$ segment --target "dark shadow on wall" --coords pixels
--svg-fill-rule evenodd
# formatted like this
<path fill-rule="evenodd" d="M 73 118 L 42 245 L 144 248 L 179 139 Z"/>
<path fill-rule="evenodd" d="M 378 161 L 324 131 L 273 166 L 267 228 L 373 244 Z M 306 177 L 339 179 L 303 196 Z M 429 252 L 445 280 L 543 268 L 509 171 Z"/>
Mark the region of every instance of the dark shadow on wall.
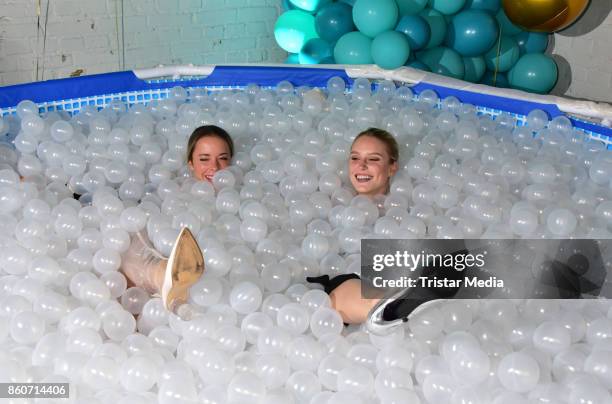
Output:
<path fill-rule="evenodd" d="M 550 55 L 555 61 L 558 67 L 558 79 L 555 87 L 551 90 L 550 94 L 561 96 L 565 96 L 572 82 L 572 72 L 570 64 L 564 57 L 556 54 Z M 550 46 L 555 45 L 551 42 Z"/>
<path fill-rule="evenodd" d="M 578 20 L 578 21 L 566 29 L 558 32 L 556 34 L 569 37 L 575 37 L 584 35 L 592 31 L 602 24 L 603 22 L 608 16 L 612 10 L 612 0 L 591 0 L 589 5 L 585 12 Z"/>

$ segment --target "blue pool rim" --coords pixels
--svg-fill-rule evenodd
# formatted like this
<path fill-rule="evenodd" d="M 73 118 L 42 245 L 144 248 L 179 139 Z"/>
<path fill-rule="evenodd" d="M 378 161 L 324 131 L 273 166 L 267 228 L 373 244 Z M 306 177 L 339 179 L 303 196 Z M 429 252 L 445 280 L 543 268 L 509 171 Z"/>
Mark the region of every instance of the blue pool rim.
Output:
<path fill-rule="evenodd" d="M 307 86 L 324 88 L 331 77 L 337 76 L 342 78 L 349 87 L 354 83 L 343 68 L 313 68 L 305 67 L 253 66 L 216 66 L 210 76 L 187 79 L 146 81 L 139 79 L 132 71 L 108 73 L 72 78 L 52 80 L 0 87 L 0 116 L 8 114 L 21 100 L 30 100 L 38 104 L 70 100 L 77 102 L 83 98 L 124 93 L 170 89 L 175 86 L 216 88 L 221 87 L 244 87 L 252 83 L 271 88 L 284 79 L 296 86 Z M 523 117 L 536 108 L 547 112 L 551 119 L 564 114 L 553 104 L 545 104 L 483 94 L 439 86 L 428 83 L 419 83 L 411 87 L 416 95 L 427 89 L 433 90 L 442 98 L 454 96 L 464 103 L 469 103 L 495 114 L 503 111 Z M 603 140 L 608 144 L 612 142 L 612 129 L 592 123 L 569 117 L 575 127 L 579 128 Z"/>

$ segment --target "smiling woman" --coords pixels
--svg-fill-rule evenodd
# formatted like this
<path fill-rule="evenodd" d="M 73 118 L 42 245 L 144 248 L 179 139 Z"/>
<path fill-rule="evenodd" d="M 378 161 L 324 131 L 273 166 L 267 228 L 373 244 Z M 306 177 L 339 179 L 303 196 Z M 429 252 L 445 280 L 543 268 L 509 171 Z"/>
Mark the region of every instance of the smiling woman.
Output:
<path fill-rule="evenodd" d="M 188 142 L 187 149 L 187 160 L 190 168 L 195 178 L 201 181 L 203 180 L 211 182 L 216 172 L 229 166 L 234 150 L 233 142 L 229 134 L 223 129 L 217 126 L 211 125 L 207 125 L 195 129 Z"/>
<path fill-rule="evenodd" d="M 375 128 L 369 128 L 358 135 L 352 143 L 349 165 L 349 173 L 351 182 L 356 191 L 361 195 L 374 196 L 388 193 L 390 180 L 397 171 L 399 154 L 397 143 L 391 134 L 386 131 Z"/>
<path fill-rule="evenodd" d="M 349 160 L 349 175 L 351 183 L 359 195 L 371 197 L 388 193 L 391 179 L 398 170 L 399 148 L 395 138 L 387 131 L 376 128 L 370 128 L 358 134 L 352 144 Z M 355 274 L 343 274 L 330 279 L 327 275 L 316 277 L 308 277 L 307 281 L 321 284 L 329 295 L 333 306 L 341 315 L 345 323 L 350 324 L 362 323 L 366 320 L 371 309 L 378 303 L 380 299 L 366 299 L 362 298 L 360 277 Z"/>

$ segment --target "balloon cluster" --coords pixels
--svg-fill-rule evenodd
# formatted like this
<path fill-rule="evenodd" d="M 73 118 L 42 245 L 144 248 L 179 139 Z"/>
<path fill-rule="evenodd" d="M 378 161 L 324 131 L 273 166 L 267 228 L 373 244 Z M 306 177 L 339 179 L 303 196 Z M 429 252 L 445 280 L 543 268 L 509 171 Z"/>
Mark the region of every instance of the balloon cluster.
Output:
<path fill-rule="evenodd" d="M 550 56 L 543 54 L 548 44 L 548 33 L 526 31 L 514 23 L 518 3 L 521 9 L 529 12 L 532 1 L 521 1 L 508 7 L 499 0 L 284 0 L 286 10 L 276 21 L 274 33 L 279 46 L 290 53 L 287 63 L 312 64 L 375 64 L 386 69 L 394 69 L 405 65 L 471 82 L 518 89 L 538 93 L 548 93 L 555 85 L 558 75 L 557 65 Z M 541 26 L 546 9 L 540 5 L 537 24 Z M 519 13 L 521 26 L 530 29 L 524 14 Z M 566 26 L 569 18 L 567 14 L 562 25 Z"/>

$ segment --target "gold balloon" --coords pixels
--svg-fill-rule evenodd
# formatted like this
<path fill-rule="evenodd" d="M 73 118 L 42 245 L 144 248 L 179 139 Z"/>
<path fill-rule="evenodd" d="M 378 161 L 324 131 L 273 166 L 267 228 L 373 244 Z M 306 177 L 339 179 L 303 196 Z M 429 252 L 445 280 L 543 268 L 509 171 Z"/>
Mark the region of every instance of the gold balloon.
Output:
<path fill-rule="evenodd" d="M 545 32 L 553 32 L 561 30 L 569 26 L 579 18 L 588 6 L 590 0 L 503 0 L 503 8 L 510 21 L 516 25 L 528 31 Z"/>

